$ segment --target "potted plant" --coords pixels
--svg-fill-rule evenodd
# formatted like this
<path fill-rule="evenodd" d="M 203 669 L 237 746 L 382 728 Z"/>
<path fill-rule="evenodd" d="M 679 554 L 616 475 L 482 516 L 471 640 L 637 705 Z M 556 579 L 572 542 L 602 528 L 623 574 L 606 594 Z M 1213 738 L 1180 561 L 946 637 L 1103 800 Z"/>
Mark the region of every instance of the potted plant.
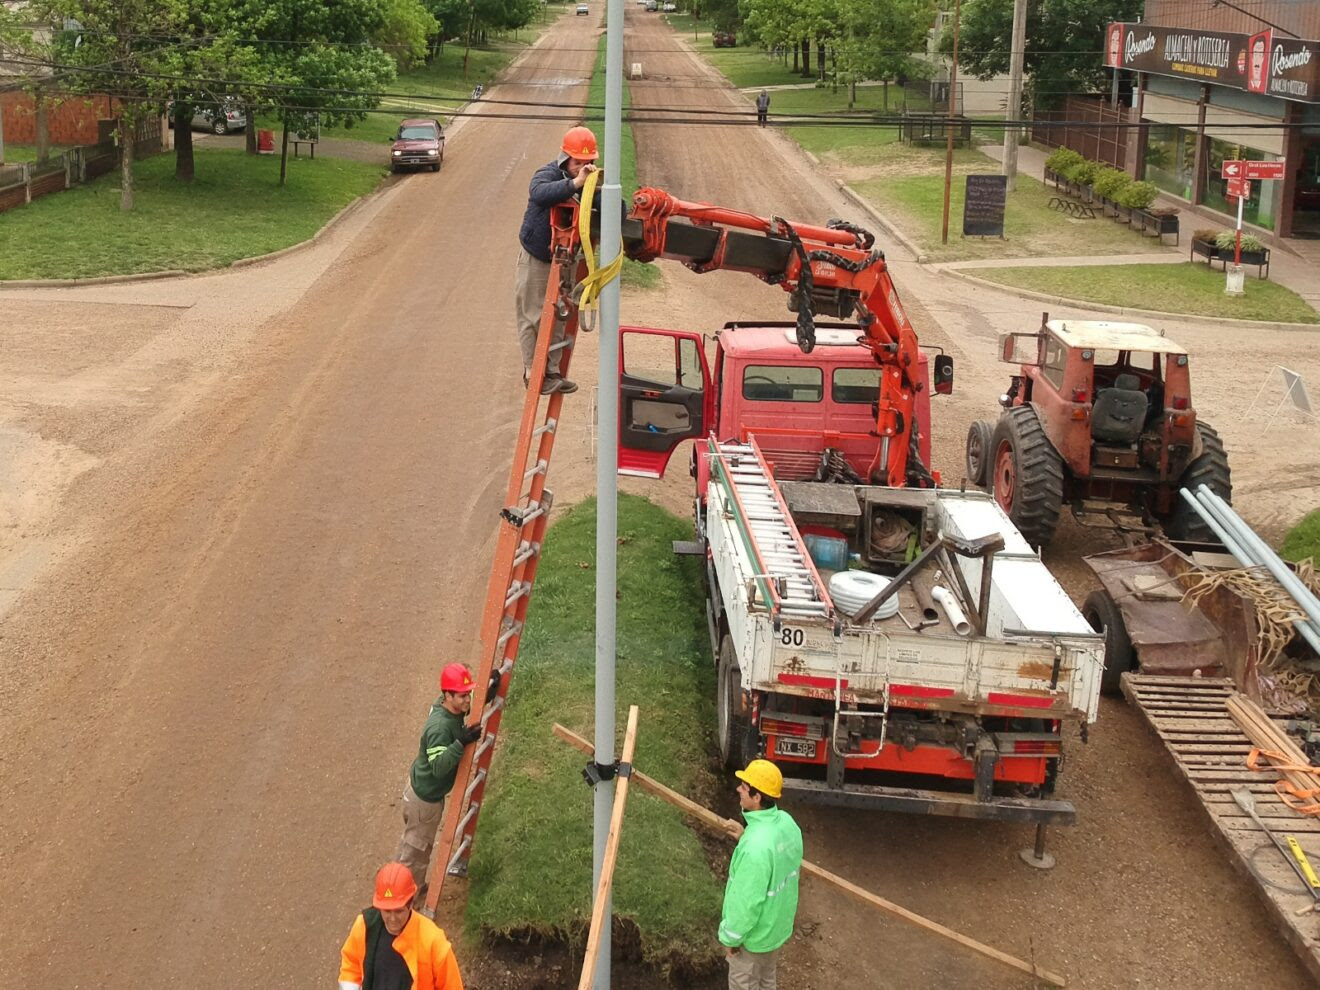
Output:
<path fill-rule="evenodd" d="M 1258 237 L 1244 232 L 1241 236 L 1240 251 L 1240 264 L 1267 268 L 1269 259 L 1269 250 Z M 1224 230 L 1217 233 L 1215 237 L 1218 258 L 1226 264 L 1233 263 L 1235 255 L 1236 232 L 1232 230 Z"/>
<path fill-rule="evenodd" d="M 1082 156 L 1074 150 L 1064 147 L 1057 148 L 1047 157 L 1044 170 L 1044 180 L 1053 183 L 1057 189 L 1062 181 L 1066 180 L 1068 169 L 1083 161 Z"/>
<path fill-rule="evenodd" d="M 1132 183 L 1132 179 L 1124 172 L 1118 169 L 1110 167 L 1104 167 L 1098 172 L 1092 184 L 1093 191 L 1100 199 L 1103 209 L 1113 208 L 1113 216 L 1118 217 L 1118 197 L 1122 190 Z"/>
<path fill-rule="evenodd" d="M 1176 209 L 1150 207 L 1158 194 L 1158 188 L 1149 181 L 1132 182 L 1123 192 L 1123 202 L 1132 212 L 1132 220 L 1138 223 L 1142 232 L 1153 231 L 1159 238 L 1167 234 L 1179 235 L 1179 223 Z"/>
<path fill-rule="evenodd" d="M 1100 163 L 1084 159 L 1069 168 L 1066 173 L 1072 191 L 1087 202 L 1091 202 L 1093 198 L 1092 184 L 1101 168 Z"/>
<path fill-rule="evenodd" d="M 1218 258 L 1218 247 L 1216 241 L 1219 232 L 1213 229 L 1203 228 L 1193 232 L 1189 257 L 1193 260 L 1198 256 L 1206 258 L 1209 263 Z"/>

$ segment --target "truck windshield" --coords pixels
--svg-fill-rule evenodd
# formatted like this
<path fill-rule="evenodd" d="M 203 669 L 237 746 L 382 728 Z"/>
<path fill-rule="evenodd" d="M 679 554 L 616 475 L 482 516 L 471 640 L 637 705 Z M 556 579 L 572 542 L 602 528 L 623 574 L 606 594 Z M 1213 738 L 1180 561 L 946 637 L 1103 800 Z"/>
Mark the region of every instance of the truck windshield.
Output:
<path fill-rule="evenodd" d="M 742 395 L 745 399 L 762 401 L 819 402 L 823 397 L 823 371 L 817 367 L 747 365 L 743 375 Z"/>
<path fill-rule="evenodd" d="M 834 402 L 848 404 L 870 404 L 879 398 L 879 369 L 851 368 L 839 368 L 834 371 L 832 377 L 831 396 Z"/>
<path fill-rule="evenodd" d="M 410 126 L 401 128 L 399 132 L 398 139 L 403 140 L 433 140 L 437 137 L 434 127 L 424 126 Z"/>

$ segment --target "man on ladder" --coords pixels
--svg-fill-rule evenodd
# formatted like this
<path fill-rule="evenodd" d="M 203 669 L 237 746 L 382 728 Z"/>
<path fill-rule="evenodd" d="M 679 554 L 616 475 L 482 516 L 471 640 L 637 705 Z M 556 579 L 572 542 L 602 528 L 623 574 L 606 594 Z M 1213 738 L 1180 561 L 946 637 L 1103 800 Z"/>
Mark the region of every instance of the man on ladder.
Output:
<path fill-rule="evenodd" d="M 426 878 L 432 851 L 446 796 L 453 787 L 457 769 L 465 747 L 478 739 L 481 731 L 479 725 L 466 726 L 465 719 L 471 708 L 473 681 L 468 668 L 460 663 L 451 663 L 442 670 L 440 681 L 441 695 L 432 706 L 421 735 L 418 754 L 411 767 L 402 798 L 404 827 L 395 858 L 407 866 L 414 880 L 416 890 L 415 905 L 424 904 Z"/>

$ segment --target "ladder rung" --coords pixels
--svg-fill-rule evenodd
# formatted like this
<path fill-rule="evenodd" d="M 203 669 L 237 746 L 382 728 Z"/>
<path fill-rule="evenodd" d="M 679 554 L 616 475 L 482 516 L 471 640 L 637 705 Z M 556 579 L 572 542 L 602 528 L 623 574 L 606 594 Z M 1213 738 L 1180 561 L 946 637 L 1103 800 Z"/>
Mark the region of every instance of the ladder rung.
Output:
<path fill-rule="evenodd" d="M 466 869 L 460 865 L 468 848 L 470 847 L 471 841 L 471 836 L 465 836 L 455 850 L 447 866 L 446 872 L 450 875 L 457 876 L 462 876 L 466 875 Z"/>
<path fill-rule="evenodd" d="M 485 780 L 487 776 L 487 770 L 483 767 L 474 775 L 464 791 L 463 800 L 469 799 L 474 792 Z"/>
<path fill-rule="evenodd" d="M 523 478 L 524 482 L 531 480 L 534 477 L 545 472 L 547 465 L 545 459 L 540 459 L 535 466 L 524 472 Z"/>
<path fill-rule="evenodd" d="M 505 609 L 509 608 L 514 602 L 530 593 L 531 587 L 530 582 L 519 582 L 515 581 L 510 587 L 504 603 Z"/>
<path fill-rule="evenodd" d="M 558 421 L 554 418 L 548 418 L 542 426 L 536 427 L 533 431 L 533 437 L 538 437 L 547 433 L 554 434 Z"/>
<path fill-rule="evenodd" d="M 539 544 L 523 541 L 513 559 L 513 566 L 520 566 L 539 552 Z"/>
<path fill-rule="evenodd" d="M 481 725 L 484 730 L 487 721 L 494 713 L 501 710 L 504 706 L 504 699 L 497 696 L 488 703 L 481 719 Z"/>
<path fill-rule="evenodd" d="M 575 339 L 567 336 L 564 340 L 551 344 L 548 350 L 548 354 L 553 354 L 565 348 L 572 347 Z"/>
<path fill-rule="evenodd" d="M 515 621 L 498 637 L 495 649 L 497 651 L 501 650 L 508 641 L 522 631 L 523 623 Z"/>
<path fill-rule="evenodd" d="M 471 802 L 456 827 L 456 833 L 463 833 L 471 822 L 476 817 L 482 802 Z"/>
<path fill-rule="evenodd" d="M 491 733 L 486 735 L 482 741 L 474 752 L 474 759 L 480 759 L 488 750 L 494 746 L 497 735 L 496 733 Z"/>

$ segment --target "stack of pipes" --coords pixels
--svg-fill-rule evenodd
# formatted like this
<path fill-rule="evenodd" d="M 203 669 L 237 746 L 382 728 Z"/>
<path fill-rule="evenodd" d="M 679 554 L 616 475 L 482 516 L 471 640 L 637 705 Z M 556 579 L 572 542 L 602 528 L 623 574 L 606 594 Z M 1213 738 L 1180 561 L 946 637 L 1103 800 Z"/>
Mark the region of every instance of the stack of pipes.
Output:
<path fill-rule="evenodd" d="M 1312 774 L 1303 770 L 1288 769 L 1292 767 L 1308 767 L 1310 760 L 1282 728 L 1267 715 L 1264 710 L 1245 695 L 1236 693 L 1229 697 L 1226 706 L 1231 716 L 1266 760 L 1277 767 L 1291 794 L 1304 796 L 1317 784 Z"/>
<path fill-rule="evenodd" d="M 1297 632 L 1310 646 L 1316 655 L 1320 657 L 1320 600 L 1297 577 L 1287 564 L 1278 557 L 1223 499 L 1202 484 L 1193 492 L 1185 488 L 1179 494 L 1212 529 L 1232 556 L 1246 567 L 1264 567 L 1291 597 L 1304 617 L 1296 619 L 1293 624 Z"/>

